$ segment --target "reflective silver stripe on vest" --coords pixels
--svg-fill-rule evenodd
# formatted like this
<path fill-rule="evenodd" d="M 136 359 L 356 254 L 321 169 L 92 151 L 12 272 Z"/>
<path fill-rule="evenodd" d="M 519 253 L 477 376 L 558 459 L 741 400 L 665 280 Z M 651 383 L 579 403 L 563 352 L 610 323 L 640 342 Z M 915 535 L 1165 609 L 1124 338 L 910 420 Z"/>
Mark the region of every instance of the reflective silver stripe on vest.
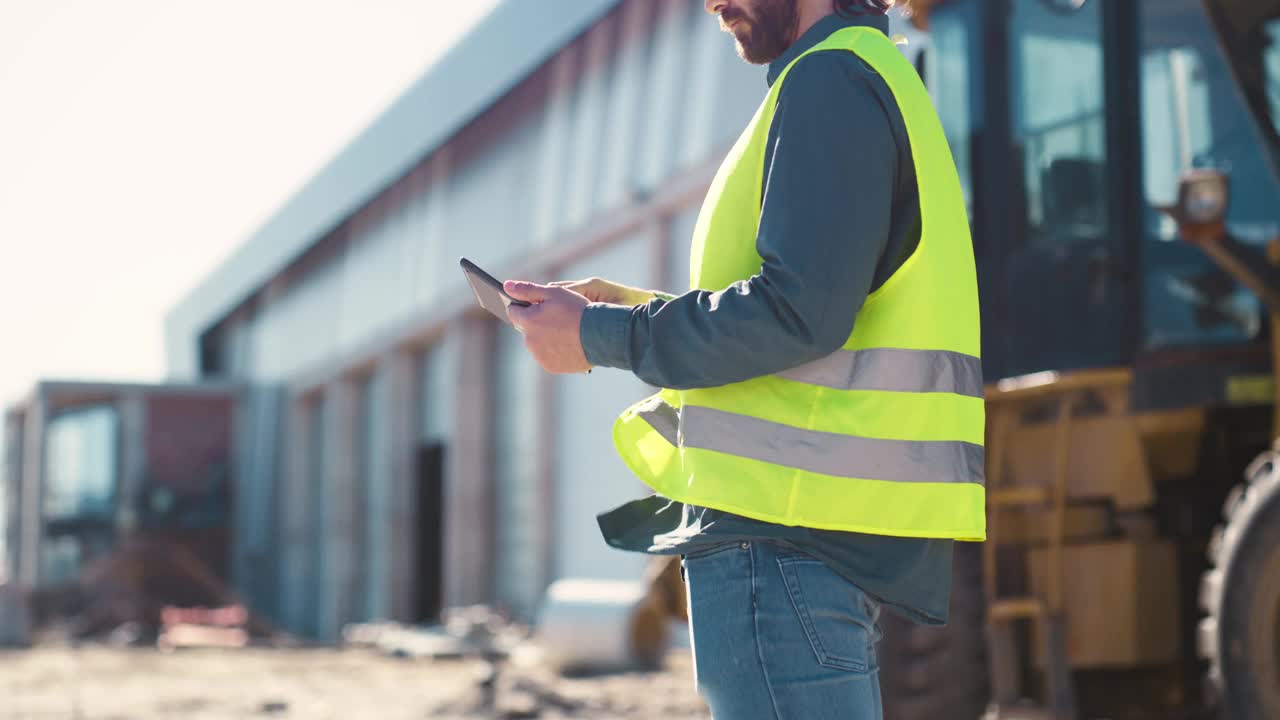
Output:
<path fill-rule="evenodd" d="M 880 390 L 904 392 L 928 392 L 951 393 L 980 398 L 984 396 L 981 361 L 979 357 L 948 351 L 934 351 L 891 348 L 873 348 L 861 350 L 839 350 L 827 356 L 777 374 L 787 380 L 841 390 Z"/>
<path fill-rule="evenodd" d="M 670 444 L 674 446 L 678 444 L 679 411 L 659 396 L 655 396 L 636 407 L 635 413 L 644 420 L 662 437 Z"/>
<path fill-rule="evenodd" d="M 984 483 L 984 447 L 963 441 L 912 441 L 875 439 L 802 429 L 747 416 L 698 406 L 686 406 L 681 412 L 664 402 L 637 409 L 637 413 L 671 444 L 714 451 L 832 476 L 902 482 Z M 679 434 L 673 421 L 679 419 Z"/>

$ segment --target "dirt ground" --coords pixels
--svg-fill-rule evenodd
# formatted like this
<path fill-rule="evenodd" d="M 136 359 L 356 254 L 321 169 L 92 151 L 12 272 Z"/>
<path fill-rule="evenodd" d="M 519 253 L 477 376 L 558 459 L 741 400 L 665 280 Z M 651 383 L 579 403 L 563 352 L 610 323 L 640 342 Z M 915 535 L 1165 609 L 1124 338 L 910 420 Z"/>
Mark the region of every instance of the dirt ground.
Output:
<path fill-rule="evenodd" d="M 484 680 L 495 677 L 485 663 L 473 660 L 407 660 L 388 657 L 369 650 L 290 649 L 182 650 L 172 653 L 105 646 L 51 647 L 0 653 L 0 720 L 153 720 L 179 718 L 210 720 L 271 717 L 399 720 L 403 718 L 555 718 L 705 720 L 710 716 L 694 691 L 687 651 L 674 651 L 663 671 L 567 679 L 538 668 L 510 667 L 497 672 L 492 698 L 486 698 Z"/>

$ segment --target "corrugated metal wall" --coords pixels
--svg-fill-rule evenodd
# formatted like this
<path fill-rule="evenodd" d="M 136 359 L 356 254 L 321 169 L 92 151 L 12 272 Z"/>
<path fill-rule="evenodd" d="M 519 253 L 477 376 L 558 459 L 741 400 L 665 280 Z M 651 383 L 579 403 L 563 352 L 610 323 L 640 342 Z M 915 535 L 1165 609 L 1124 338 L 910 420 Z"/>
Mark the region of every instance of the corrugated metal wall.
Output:
<path fill-rule="evenodd" d="M 360 575 L 365 581 L 363 602 L 355 614 L 358 619 L 367 620 L 388 617 L 390 613 L 389 576 L 390 537 L 388 520 L 392 513 L 392 456 L 390 450 L 390 386 L 385 368 L 377 368 L 361 387 L 358 432 L 361 438 L 358 453 L 361 471 L 356 485 L 362 489 L 365 500 L 363 504 L 364 557 Z"/>
<path fill-rule="evenodd" d="M 460 147 L 447 146 L 351 220 L 341 232 L 348 237 L 348 248 L 262 308 L 250 322 L 243 370 L 259 380 L 286 379 L 356 347 L 462 288 L 455 258 L 465 254 L 493 267 L 581 228 L 588 219 L 650 193 L 683 170 L 704 162 L 732 141 L 764 93 L 763 72 L 736 59 L 730 41 L 694 0 L 635 0 L 624 4 L 527 82 L 539 93 L 517 99 L 519 107 L 495 107 L 500 123 L 481 119 L 485 136 L 461 138 Z"/>
<path fill-rule="evenodd" d="M 268 617 L 275 617 L 279 610 L 275 583 L 281 559 L 278 549 L 277 520 L 281 511 L 277 501 L 284 484 L 277 482 L 282 467 L 281 442 L 287 435 L 284 391 L 278 386 L 254 386 L 242 395 L 236 423 L 237 435 L 234 441 L 235 467 L 233 474 L 235 485 L 233 517 L 236 538 L 232 548 L 232 579 L 235 586 L 242 589 L 250 605 Z"/>
<path fill-rule="evenodd" d="M 417 332 L 416 320 L 467 291 L 455 262 L 463 254 L 497 271 L 587 232 L 619 211 L 640 204 L 694 168 L 703 168 L 732 143 L 766 91 L 763 69 L 746 66 L 698 0 L 628 0 L 475 122 L 335 231 L 324 243 L 327 255 L 274 285 L 253 307 L 219 330 L 217 350 L 228 373 L 257 382 L 293 384 L 387 337 Z M 636 577 L 644 558 L 611 551 L 600 541 L 593 514 L 644 492 L 612 451 L 609 428 L 615 414 L 648 391 L 637 379 L 610 370 L 540 385 L 539 374 L 512 331 L 495 327 L 493 438 L 478 451 L 491 453 L 493 509 L 486 521 L 492 536 L 485 581 L 473 587 L 519 616 L 531 614 L 550 574 Z M 388 395 L 405 390 L 384 383 L 385 366 L 378 364 L 311 389 L 310 399 L 282 402 L 291 421 L 280 491 L 279 617 L 286 628 L 333 639 L 342 622 L 407 613 L 403 591 L 389 575 L 405 561 L 387 559 L 406 540 L 388 529 L 389 503 L 403 490 L 396 478 Z M 645 230 L 563 270 L 565 276 L 606 275 L 632 284 L 678 290 L 687 284 L 686 254 L 696 206 L 671 218 L 669 242 Z M 443 348 L 424 355 L 417 368 L 416 441 L 456 445 L 462 356 L 453 325 L 448 326 Z M 553 514 L 553 528 L 540 527 L 539 467 L 550 466 L 556 490 L 546 505 Z M 535 432 L 541 402 L 556 404 L 555 427 L 548 433 Z M 260 548 L 264 535 L 254 519 L 241 539 Z M 538 545 L 550 543 L 549 569 Z"/>

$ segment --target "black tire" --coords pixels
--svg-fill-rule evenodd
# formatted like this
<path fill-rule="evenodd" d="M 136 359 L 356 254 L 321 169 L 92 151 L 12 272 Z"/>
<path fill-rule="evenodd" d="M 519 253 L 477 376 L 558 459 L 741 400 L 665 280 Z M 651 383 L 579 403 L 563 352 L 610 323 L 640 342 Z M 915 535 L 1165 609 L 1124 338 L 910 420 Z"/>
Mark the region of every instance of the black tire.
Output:
<path fill-rule="evenodd" d="M 885 720 L 977 720 L 983 715 L 989 696 L 984 630 L 985 624 L 985 603 L 982 579 L 982 547 L 975 543 L 956 543 L 949 623 L 943 628 L 924 626 L 885 612 L 880 620 L 885 634 L 878 651 Z"/>
<path fill-rule="evenodd" d="M 1218 702 L 1221 716 L 1230 720 L 1273 720 L 1280 717 L 1280 456 L 1268 451 L 1249 466 L 1245 484 L 1232 492 L 1223 511 L 1227 522 L 1218 528 L 1210 547 L 1210 569 L 1201 579 L 1200 602 L 1207 615 L 1200 623 L 1197 645 L 1200 655 L 1210 662 L 1207 690 Z"/>

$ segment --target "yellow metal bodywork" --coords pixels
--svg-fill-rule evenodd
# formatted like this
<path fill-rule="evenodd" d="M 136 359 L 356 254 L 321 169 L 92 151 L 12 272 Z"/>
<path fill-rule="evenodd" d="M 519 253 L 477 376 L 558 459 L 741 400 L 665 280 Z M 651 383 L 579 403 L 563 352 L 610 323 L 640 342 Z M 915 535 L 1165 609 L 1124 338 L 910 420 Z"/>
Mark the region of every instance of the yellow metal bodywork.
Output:
<path fill-rule="evenodd" d="M 1173 597 L 1179 584 L 1171 545 L 1148 538 L 1155 533 L 1144 510 L 1152 506 L 1159 481 L 1194 474 L 1206 421 L 1202 408 L 1133 413 L 1130 401 L 1133 372 L 1128 369 L 1106 369 L 1063 373 L 1039 373 L 987 386 L 989 539 L 984 552 L 987 597 L 995 600 L 988 621 L 999 624 L 1020 618 L 1037 620 L 1037 658 L 1043 663 L 1042 630 L 1044 619 L 1066 618 L 1066 663 L 1075 668 L 1118 667 L 1172 661 L 1178 656 L 1178 616 L 1171 603 L 1153 611 L 1144 601 Z M 1019 598 L 997 598 L 1000 572 L 1015 569 L 1029 580 L 1030 595 Z M 1025 568 L 1003 568 L 997 561 L 999 546 L 1025 547 Z"/>
<path fill-rule="evenodd" d="M 1064 557 L 1064 571 L 1069 580 L 1065 587 L 1067 658 L 1072 667 L 1090 669 L 1146 666 L 1176 662 L 1179 657 L 1179 604 L 1172 599 L 1177 597 L 1177 561 L 1174 543 L 1170 541 L 1118 539 L 1066 545 Z M 1027 554 L 1032 590 L 1046 587 L 1047 558 L 1045 549 L 1033 549 Z M 1045 662 L 1043 640 L 1037 632 L 1033 637 L 1034 657 L 1039 666 Z"/>
<path fill-rule="evenodd" d="M 1051 489 L 1057 473 L 1064 473 L 1066 504 L 1105 503 L 1115 512 L 1137 511 L 1152 505 L 1157 482 L 1192 475 L 1199 462 L 1200 440 L 1205 428 L 1204 409 L 1192 408 L 1133 413 L 1129 401 L 1132 372 L 1124 368 L 1066 373 L 1043 373 L 987 386 L 988 436 L 988 489 L 994 496 L 1000 487 Z M 1066 397 L 1072 397 L 1070 415 L 1059 417 Z M 1027 539 L 1005 535 L 1000 542 L 1018 542 Z"/>

